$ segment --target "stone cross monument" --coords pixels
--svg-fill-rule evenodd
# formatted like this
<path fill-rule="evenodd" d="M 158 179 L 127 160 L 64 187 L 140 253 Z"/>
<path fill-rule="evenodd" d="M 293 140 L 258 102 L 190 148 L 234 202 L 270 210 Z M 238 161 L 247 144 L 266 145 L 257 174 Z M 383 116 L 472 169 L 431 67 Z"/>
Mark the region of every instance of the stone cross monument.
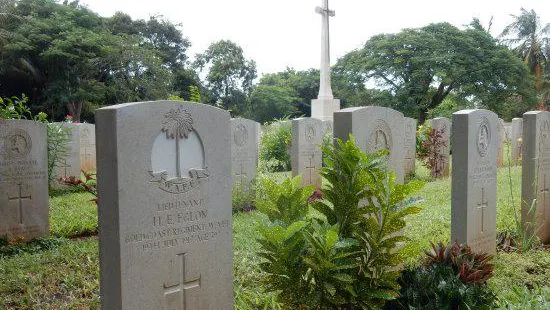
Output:
<path fill-rule="evenodd" d="M 335 12 L 328 7 L 328 0 L 323 0 L 323 7 L 316 7 L 316 12 L 322 15 L 322 25 L 321 48 L 320 84 L 318 98 L 312 100 L 311 107 L 311 117 L 323 120 L 333 120 L 333 112 L 339 110 L 340 110 L 340 103 L 339 99 L 334 99 L 331 88 L 330 65 L 330 53 L 329 30 L 329 17 L 335 16 Z"/>

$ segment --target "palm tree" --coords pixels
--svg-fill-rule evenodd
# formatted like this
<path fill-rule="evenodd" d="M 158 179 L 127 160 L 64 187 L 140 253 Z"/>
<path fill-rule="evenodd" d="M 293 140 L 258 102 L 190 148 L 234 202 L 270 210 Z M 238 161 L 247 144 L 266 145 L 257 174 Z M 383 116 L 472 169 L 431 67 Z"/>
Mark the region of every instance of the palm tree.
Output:
<path fill-rule="evenodd" d="M 180 160 L 179 149 L 179 140 L 188 137 L 189 132 L 193 131 L 193 121 L 190 114 L 185 110 L 179 109 L 172 109 L 165 115 L 165 119 L 163 122 L 162 132 L 166 132 L 167 139 L 175 139 L 176 147 L 176 176 L 178 179 L 181 178 Z"/>
<path fill-rule="evenodd" d="M 529 67 L 532 73 L 534 73 L 536 78 L 536 88 L 540 95 L 542 95 L 544 86 L 544 66 L 547 61 L 550 41 L 550 23 L 542 26 L 539 17 L 534 10 L 528 11 L 521 7 L 521 13 L 519 16 L 513 15 L 514 21 L 510 24 L 506 26 L 500 36 L 504 42 L 508 43 L 513 49 L 525 62 Z"/>

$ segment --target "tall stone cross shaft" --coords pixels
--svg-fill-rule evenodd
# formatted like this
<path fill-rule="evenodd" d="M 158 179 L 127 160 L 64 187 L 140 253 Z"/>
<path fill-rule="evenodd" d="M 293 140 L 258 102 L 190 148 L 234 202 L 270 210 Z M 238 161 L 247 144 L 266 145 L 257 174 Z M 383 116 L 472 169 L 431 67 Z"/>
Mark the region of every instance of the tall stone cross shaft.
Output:
<path fill-rule="evenodd" d="M 320 86 L 318 95 L 318 99 L 334 99 L 332 92 L 331 86 L 330 63 L 330 47 L 329 24 L 329 17 L 335 16 L 335 11 L 329 9 L 328 4 L 328 0 L 323 0 L 325 6 L 321 7 L 316 7 L 315 11 L 322 15 L 321 57 L 320 76 Z"/>
<path fill-rule="evenodd" d="M 340 110 L 340 101 L 333 96 L 331 85 L 330 62 L 330 51 L 329 28 L 329 18 L 335 16 L 335 12 L 328 7 L 328 0 L 322 0 L 323 7 L 316 7 L 316 12 L 322 15 L 321 57 L 320 76 L 320 84 L 318 98 L 311 101 L 311 117 L 325 121 L 332 121 L 334 111 Z"/>

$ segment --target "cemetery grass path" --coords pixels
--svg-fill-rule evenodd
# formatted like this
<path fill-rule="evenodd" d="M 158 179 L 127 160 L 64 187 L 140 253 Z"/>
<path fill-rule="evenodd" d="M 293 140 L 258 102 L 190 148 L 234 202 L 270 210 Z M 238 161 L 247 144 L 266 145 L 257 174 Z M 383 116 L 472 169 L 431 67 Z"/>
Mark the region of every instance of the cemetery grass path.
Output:
<path fill-rule="evenodd" d="M 97 229 L 97 207 L 89 201 L 92 197 L 89 193 L 70 191 L 62 191 L 50 196 L 50 230 L 52 237 L 48 238 L 53 246 L 42 247 L 36 245 L 17 255 L 4 255 L 0 246 L 0 309 L 99 309 L 99 274 L 98 243 L 96 237 L 82 238 L 78 236 L 96 233 Z M 256 241 L 258 226 L 266 222 L 266 217 L 256 212 L 235 214 L 233 230 L 235 293 L 235 309 L 248 309 L 266 306 L 270 309 L 277 307 L 274 294 L 266 294 L 260 281 L 262 275 L 258 265 L 261 259 L 257 254 L 259 247 Z M 405 248 L 407 254 L 406 265 L 416 265 L 431 240 L 448 240 L 450 235 L 450 179 L 427 182 L 426 187 L 414 195 L 425 199 L 418 205 L 423 208 L 419 215 L 410 216 L 405 233 L 412 240 Z M 499 296 L 509 296 L 513 285 L 521 284 L 531 287 L 539 286 L 550 287 L 550 251 L 535 250 L 525 253 L 499 253 L 495 258 L 495 276 L 490 280 L 490 284 Z M 497 231 L 512 231 L 514 223 L 507 182 L 507 169 L 498 169 Z M 513 166 L 514 197 L 519 200 L 521 169 Z M 422 167 L 416 166 L 420 178 L 427 178 L 427 171 Z M 271 176 L 279 179 L 284 173 Z"/>

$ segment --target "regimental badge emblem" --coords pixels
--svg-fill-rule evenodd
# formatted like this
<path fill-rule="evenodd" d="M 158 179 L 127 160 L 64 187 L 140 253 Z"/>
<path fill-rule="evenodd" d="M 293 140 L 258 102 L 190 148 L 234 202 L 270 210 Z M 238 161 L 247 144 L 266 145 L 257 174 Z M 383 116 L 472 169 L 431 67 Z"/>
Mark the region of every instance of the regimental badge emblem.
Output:
<path fill-rule="evenodd" d="M 367 150 L 372 153 L 379 151 L 383 149 L 392 150 L 392 139 L 390 127 L 388 125 L 384 120 L 378 119 L 376 121 L 370 136 L 367 147 Z"/>
<path fill-rule="evenodd" d="M 3 151 L 1 155 L 6 159 L 21 159 L 28 155 L 32 148 L 32 141 L 29 134 L 25 131 L 20 129 L 14 129 L 7 134 L 3 138 Z"/>
<path fill-rule="evenodd" d="M 489 120 L 488 122 L 487 118 L 483 117 L 480 124 L 478 128 L 477 137 L 476 141 L 477 145 L 478 152 L 481 157 L 485 157 L 487 154 L 491 139 L 491 134 Z"/>
<path fill-rule="evenodd" d="M 169 193 L 176 194 L 184 193 L 196 188 L 209 177 L 209 173 L 205 164 L 204 148 L 199 135 L 193 127 L 193 120 L 191 115 L 188 111 L 181 108 L 171 110 L 165 114 L 161 129 L 153 144 L 153 148 L 151 158 L 151 168 L 149 172 L 152 178 L 149 182 L 157 183 L 160 189 Z"/>
<path fill-rule="evenodd" d="M 235 129 L 233 135 L 234 141 L 237 146 L 241 147 L 245 145 L 247 140 L 248 140 L 248 132 L 246 127 L 242 124 L 238 124 Z"/>
<path fill-rule="evenodd" d="M 316 136 L 316 132 L 315 128 L 313 124 L 306 124 L 305 129 L 305 139 L 308 141 L 312 141 L 314 140 Z"/>

